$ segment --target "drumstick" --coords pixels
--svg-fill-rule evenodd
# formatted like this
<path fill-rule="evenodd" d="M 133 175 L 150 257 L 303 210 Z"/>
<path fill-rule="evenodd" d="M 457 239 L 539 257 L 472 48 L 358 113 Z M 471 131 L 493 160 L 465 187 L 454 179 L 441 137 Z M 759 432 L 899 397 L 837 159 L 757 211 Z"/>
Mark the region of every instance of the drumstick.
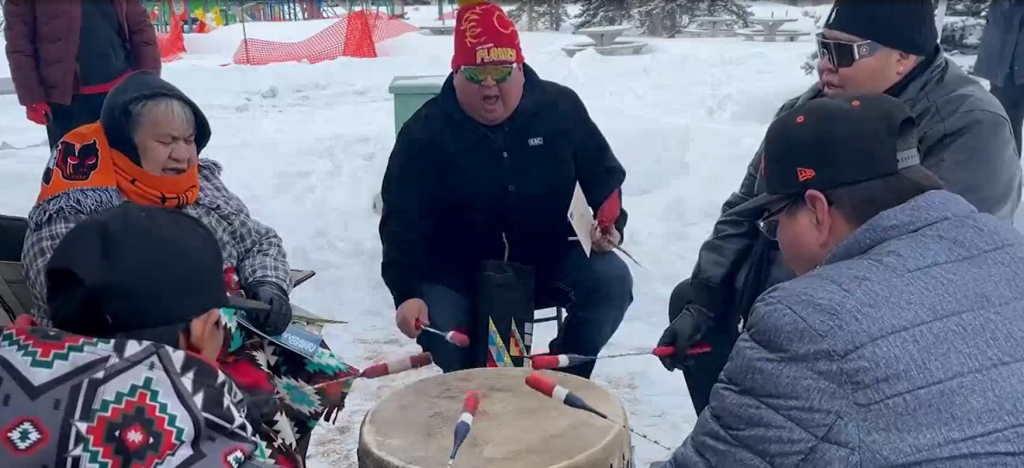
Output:
<path fill-rule="evenodd" d="M 452 466 L 458 451 L 470 432 L 475 415 L 480 405 L 480 391 L 469 391 L 466 394 L 462 407 L 462 412 L 458 421 L 455 427 L 453 447 L 450 456 L 448 467 Z"/>
<path fill-rule="evenodd" d="M 423 324 L 417 319 L 415 326 L 418 329 L 430 332 L 444 337 L 446 341 L 461 348 L 467 347 L 470 343 L 468 336 L 458 331 L 450 331 L 446 333 Z"/>
<path fill-rule="evenodd" d="M 531 388 L 545 395 L 570 407 L 587 411 L 615 424 L 619 424 L 591 406 L 580 397 L 567 389 L 557 384 L 552 380 L 536 372 L 532 372 L 526 379 L 526 384 Z M 632 428 L 623 425 L 623 427 L 632 433 L 654 444 L 671 452 L 673 449 Z"/>
<path fill-rule="evenodd" d="M 392 375 L 414 369 L 420 368 L 432 364 L 432 356 L 425 352 L 414 355 L 377 364 L 371 365 L 358 374 L 359 378 L 373 379 L 388 375 Z"/>
<path fill-rule="evenodd" d="M 578 365 L 591 360 L 636 356 L 653 355 L 659 357 L 671 356 L 675 351 L 675 347 L 671 346 L 661 346 L 650 351 L 632 352 L 599 356 L 586 356 L 575 354 L 564 354 L 535 356 L 531 357 L 531 364 L 534 370 L 563 368 Z M 687 356 L 693 356 L 709 352 L 711 351 L 710 345 L 704 342 L 699 342 L 687 350 Z"/>
<path fill-rule="evenodd" d="M 323 382 L 305 387 L 310 390 L 314 390 L 333 385 L 343 384 L 348 381 L 360 378 L 369 379 L 373 379 L 396 374 L 410 370 L 420 368 L 432 364 L 432 357 L 430 353 L 426 352 L 372 365 L 358 373 L 341 378 Z M 276 394 L 255 397 L 254 400 L 259 401 L 263 399 L 268 399 L 277 398 Z"/>

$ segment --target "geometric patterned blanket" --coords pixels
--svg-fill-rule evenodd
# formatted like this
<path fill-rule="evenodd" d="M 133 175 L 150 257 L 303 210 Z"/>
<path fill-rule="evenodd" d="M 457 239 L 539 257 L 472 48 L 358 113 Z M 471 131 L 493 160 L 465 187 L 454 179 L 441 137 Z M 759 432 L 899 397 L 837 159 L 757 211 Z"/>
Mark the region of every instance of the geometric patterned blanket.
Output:
<path fill-rule="evenodd" d="M 247 420 L 244 397 L 234 383 L 214 365 L 195 354 L 152 343 L 122 339 L 108 340 L 84 337 L 42 327 L 9 327 L 0 328 L 0 465 L 5 467 L 136 468 L 149 467 L 216 468 L 256 467 L 265 465 L 250 460 L 259 449 L 258 438 Z"/>

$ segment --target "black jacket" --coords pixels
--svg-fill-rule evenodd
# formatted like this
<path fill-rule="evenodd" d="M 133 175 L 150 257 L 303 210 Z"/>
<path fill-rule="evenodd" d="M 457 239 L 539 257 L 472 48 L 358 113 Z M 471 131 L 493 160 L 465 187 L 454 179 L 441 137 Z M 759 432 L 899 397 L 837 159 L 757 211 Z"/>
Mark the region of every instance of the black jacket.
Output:
<path fill-rule="evenodd" d="M 423 283 L 438 283 L 464 294 L 470 295 L 482 260 L 501 260 L 505 254 L 504 236 L 508 242 L 508 261 L 535 267 L 538 286 L 558 278 L 563 257 L 571 248 L 582 248 L 568 237 L 575 236 L 566 216 L 577 179 L 595 214 L 604 201 L 622 186 L 626 173 L 576 93 L 567 87 L 541 79 L 526 65 L 523 99 L 511 117 L 499 126 L 487 127 L 472 120 L 458 105 L 453 84 L 454 74 L 449 76 L 438 95 L 427 102 L 401 127 L 382 184 L 383 210 L 379 228 L 383 249 L 382 275 L 397 305 L 411 298 L 422 298 Z M 625 226 L 626 214 L 623 210 L 616 224 L 621 233 Z"/>

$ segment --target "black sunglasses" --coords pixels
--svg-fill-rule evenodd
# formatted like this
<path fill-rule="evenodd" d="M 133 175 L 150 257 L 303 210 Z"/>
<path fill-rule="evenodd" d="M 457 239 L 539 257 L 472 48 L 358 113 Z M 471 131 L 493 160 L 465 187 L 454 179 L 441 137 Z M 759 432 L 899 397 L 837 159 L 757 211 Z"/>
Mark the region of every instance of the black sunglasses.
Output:
<path fill-rule="evenodd" d="M 852 66 L 856 61 L 873 56 L 881 49 L 880 45 L 872 41 L 851 42 L 847 42 L 828 39 L 824 37 L 823 33 L 817 33 L 815 37 L 819 54 L 823 58 L 827 60 L 833 67 L 838 69 L 845 68 Z"/>
<path fill-rule="evenodd" d="M 802 195 L 800 197 L 796 197 L 788 201 L 784 204 L 775 209 L 768 212 L 761 218 L 757 222 L 758 226 L 765 236 L 772 240 L 777 240 L 777 234 L 779 221 L 779 217 L 787 210 L 803 198 Z"/>

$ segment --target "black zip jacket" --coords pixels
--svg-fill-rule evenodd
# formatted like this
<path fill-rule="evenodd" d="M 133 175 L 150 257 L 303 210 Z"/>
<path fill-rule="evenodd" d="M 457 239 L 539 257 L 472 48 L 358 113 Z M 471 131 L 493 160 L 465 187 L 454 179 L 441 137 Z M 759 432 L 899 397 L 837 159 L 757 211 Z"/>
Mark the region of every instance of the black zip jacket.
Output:
<path fill-rule="evenodd" d="M 379 229 L 383 249 L 382 276 L 393 295 L 396 306 L 411 298 L 422 298 L 422 284 L 432 282 L 471 296 L 481 261 L 504 259 L 507 239 L 509 261 L 534 267 L 538 286 L 555 280 L 560 275 L 563 256 L 573 248 L 582 248 L 568 238 L 575 235 L 566 217 L 577 180 L 595 213 L 609 196 L 621 188 L 626 173 L 576 93 L 567 87 L 540 79 L 529 66 L 524 65 L 525 81 L 522 102 L 509 119 L 497 126 L 485 126 L 471 119 L 458 104 L 451 74 L 439 94 L 427 102 L 401 127 L 382 184 L 383 209 Z M 624 209 L 615 223 L 620 232 L 624 231 L 627 215 Z"/>

